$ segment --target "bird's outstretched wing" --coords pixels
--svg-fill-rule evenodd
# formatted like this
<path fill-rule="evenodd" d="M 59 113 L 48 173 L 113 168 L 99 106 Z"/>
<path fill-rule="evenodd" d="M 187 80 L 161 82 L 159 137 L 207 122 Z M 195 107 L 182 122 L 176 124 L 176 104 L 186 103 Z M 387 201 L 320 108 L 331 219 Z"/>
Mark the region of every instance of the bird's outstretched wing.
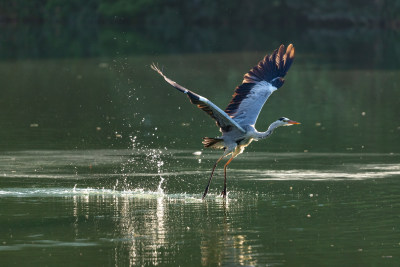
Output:
<path fill-rule="evenodd" d="M 189 90 L 166 77 L 160 69 L 153 63 L 150 67 L 157 72 L 171 85 L 181 92 L 187 94 L 192 104 L 198 105 L 196 106 L 201 109 L 211 116 L 216 122 L 218 127 L 220 127 L 223 132 L 228 132 L 236 128 L 237 129 L 242 132 L 245 133 L 244 129 L 225 112 L 213 103 L 207 99 Z"/>
<path fill-rule="evenodd" d="M 225 110 L 225 112 L 241 126 L 254 125 L 263 106 L 268 98 L 272 93 L 283 85 L 284 81 L 284 77 L 289 69 L 294 59 L 295 49 L 291 43 L 286 50 L 283 44 L 270 55 L 267 54 L 258 64 L 247 73 L 244 76 L 243 82 L 235 89 L 233 97 L 231 101 Z"/>

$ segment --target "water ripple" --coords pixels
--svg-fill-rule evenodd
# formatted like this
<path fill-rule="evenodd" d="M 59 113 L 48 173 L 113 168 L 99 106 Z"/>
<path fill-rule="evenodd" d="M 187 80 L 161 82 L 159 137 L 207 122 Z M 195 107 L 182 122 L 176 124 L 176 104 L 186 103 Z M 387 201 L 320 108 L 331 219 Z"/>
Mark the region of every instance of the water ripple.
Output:
<path fill-rule="evenodd" d="M 327 171 L 315 170 L 298 170 L 300 169 L 289 170 L 235 170 L 235 173 L 243 175 L 245 179 L 254 180 L 312 180 L 316 181 L 329 180 L 349 180 L 347 179 L 357 180 L 387 178 L 400 175 L 400 169 L 398 165 L 382 165 L 378 166 L 365 166 L 361 168 L 356 168 L 352 170 L 340 171 L 335 171 L 331 170 Z"/>
<path fill-rule="evenodd" d="M 99 243 L 91 242 L 78 241 L 70 242 L 63 241 L 49 240 L 35 240 L 34 242 L 28 243 L 24 243 L 5 245 L 1 245 L 0 247 L 0 251 L 12 251 L 21 250 L 27 248 L 44 248 L 63 247 L 80 247 L 97 246 L 98 244 Z"/>

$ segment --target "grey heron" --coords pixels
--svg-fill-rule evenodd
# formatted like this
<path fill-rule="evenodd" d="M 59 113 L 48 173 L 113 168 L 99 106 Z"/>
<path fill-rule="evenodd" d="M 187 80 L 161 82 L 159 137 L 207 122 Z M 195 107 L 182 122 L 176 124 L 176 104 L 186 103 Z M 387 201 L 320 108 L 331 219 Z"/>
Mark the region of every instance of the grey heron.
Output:
<path fill-rule="evenodd" d="M 171 85 L 181 92 L 186 94 L 189 98 L 191 102 L 204 111 L 214 119 L 222 134 L 222 136 L 214 138 L 204 137 L 202 142 L 205 148 L 224 149 L 223 154 L 214 164 L 206 187 L 202 197 L 204 199 L 208 192 L 214 172 L 219 162 L 225 157 L 229 155 L 231 156 L 224 166 L 224 188 L 221 194 L 225 199 L 227 186 L 226 182 L 227 167 L 234 158 L 243 152 L 246 147 L 254 140 L 257 141 L 269 137 L 275 129 L 281 126 L 289 126 L 300 123 L 289 119 L 285 117 L 280 118 L 271 124 L 265 132 L 260 132 L 255 129 L 255 123 L 263 106 L 270 95 L 284 84 L 284 77 L 293 62 L 295 54 L 295 50 L 292 44 L 289 44 L 286 50 L 283 44 L 270 55 L 267 54 L 258 64 L 245 74 L 242 83 L 235 90 L 232 99 L 225 110 L 220 109 L 212 102 L 206 98 L 189 90 L 173 81 L 164 75 L 162 71 L 153 63 L 150 67 L 157 72 Z"/>

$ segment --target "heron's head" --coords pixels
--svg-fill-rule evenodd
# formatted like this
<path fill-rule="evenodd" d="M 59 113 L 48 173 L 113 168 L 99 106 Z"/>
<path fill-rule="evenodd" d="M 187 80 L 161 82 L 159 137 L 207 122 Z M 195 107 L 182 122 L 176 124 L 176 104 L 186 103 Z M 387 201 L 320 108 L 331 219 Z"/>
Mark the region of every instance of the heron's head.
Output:
<path fill-rule="evenodd" d="M 276 122 L 278 125 L 279 126 L 291 126 L 296 124 L 300 124 L 300 123 L 289 119 L 285 117 L 283 117 L 279 118 Z"/>

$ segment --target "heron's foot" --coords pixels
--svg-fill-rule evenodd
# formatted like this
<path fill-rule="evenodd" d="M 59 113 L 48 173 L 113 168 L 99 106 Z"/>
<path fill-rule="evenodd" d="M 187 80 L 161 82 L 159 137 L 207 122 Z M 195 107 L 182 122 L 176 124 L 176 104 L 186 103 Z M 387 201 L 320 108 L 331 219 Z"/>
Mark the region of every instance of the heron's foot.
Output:
<path fill-rule="evenodd" d="M 226 189 L 224 189 L 221 193 L 222 197 L 225 198 L 226 198 Z"/>

